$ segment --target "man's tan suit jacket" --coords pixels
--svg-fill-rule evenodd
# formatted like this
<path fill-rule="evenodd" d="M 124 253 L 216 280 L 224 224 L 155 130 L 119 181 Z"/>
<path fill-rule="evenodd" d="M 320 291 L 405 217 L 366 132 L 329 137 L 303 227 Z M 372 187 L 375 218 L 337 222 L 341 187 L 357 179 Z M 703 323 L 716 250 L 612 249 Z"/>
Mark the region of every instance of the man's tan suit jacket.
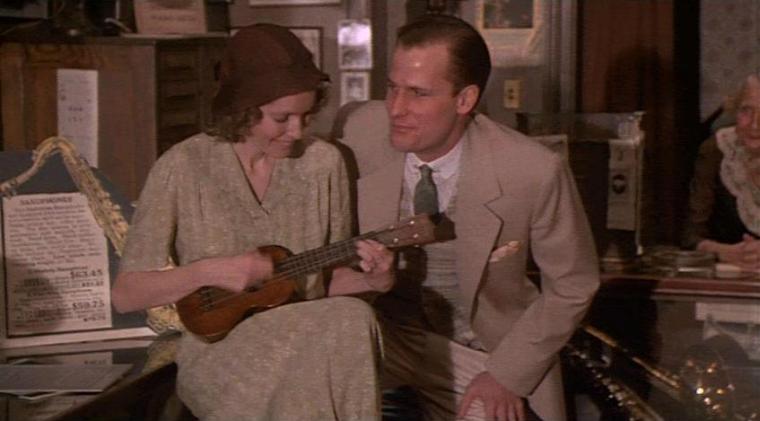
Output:
<path fill-rule="evenodd" d="M 487 370 L 508 389 L 528 397 L 532 407 L 545 420 L 565 419 L 561 381 L 557 354 L 572 334 L 586 311 L 599 284 L 598 263 L 590 230 L 569 167 L 559 155 L 521 134 L 494 122 L 482 115 L 476 115 L 465 132 L 454 218 L 456 237 L 456 268 L 462 296 L 474 330 L 489 352 Z M 352 151 L 358 171 L 358 214 L 360 230 L 366 232 L 398 220 L 404 170 L 405 154 L 393 150 L 388 139 L 388 117 L 382 101 L 372 101 L 351 112 L 343 128 L 343 141 Z M 527 277 L 526 268 L 529 252 L 540 269 L 540 281 L 538 286 Z"/>

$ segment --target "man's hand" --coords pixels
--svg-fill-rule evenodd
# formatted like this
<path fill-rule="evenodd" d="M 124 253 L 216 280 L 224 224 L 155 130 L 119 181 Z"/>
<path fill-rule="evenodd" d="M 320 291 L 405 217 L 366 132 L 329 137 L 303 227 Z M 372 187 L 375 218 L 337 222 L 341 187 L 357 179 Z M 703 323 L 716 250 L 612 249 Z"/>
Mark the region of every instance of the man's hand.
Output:
<path fill-rule="evenodd" d="M 473 401 L 479 399 L 483 403 L 485 420 L 510 421 L 525 421 L 525 410 L 522 398 L 509 390 L 502 385 L 489 373 L 485 371 L 475 376 L 465 391 L 464 396 L 457 415 L 458 418 L 463 419 L 468 412 Z"/>
<path fill-rule="evenodd" d="M 357 254 L 361 259 L 359 265 L 363 272 L 363 280 L 372 290 L 380 292 L 387 292 L 392 288 L 395 281 L 393 270 L 394 254 L 382 244 L 373 240 L 361 240 L 356 243 Z"/>
<path fill-rule="evenodd" d="M 333 270 L 332 279 L 329 285 L 328 296 L 347 295 L 353 295 L 371 292 L 384 293 L 391 289 L 395 283 L 394 254 L 379 242 L 371 240 L 361 240 L 356 243 L 357 253 L 361 260 L 359 264 L 361 270 L 355 270 L 349 267 L 338 267 Z"/>

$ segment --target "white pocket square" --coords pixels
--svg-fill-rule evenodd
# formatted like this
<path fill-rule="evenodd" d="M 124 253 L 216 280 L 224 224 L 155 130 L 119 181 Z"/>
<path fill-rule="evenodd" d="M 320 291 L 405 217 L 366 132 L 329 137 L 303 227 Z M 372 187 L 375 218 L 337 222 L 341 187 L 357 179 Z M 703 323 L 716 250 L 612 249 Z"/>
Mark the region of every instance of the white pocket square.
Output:
<path fill-rule="evenodd" d="M 520 242 L 515 240 L 510 241 L 504 245 L 494 249 L 490 255 L 489 260 L 490 263 L 498 262 L 500 260 L 508 256 L 515 254 L 519 250 L 520 246 Z"/>

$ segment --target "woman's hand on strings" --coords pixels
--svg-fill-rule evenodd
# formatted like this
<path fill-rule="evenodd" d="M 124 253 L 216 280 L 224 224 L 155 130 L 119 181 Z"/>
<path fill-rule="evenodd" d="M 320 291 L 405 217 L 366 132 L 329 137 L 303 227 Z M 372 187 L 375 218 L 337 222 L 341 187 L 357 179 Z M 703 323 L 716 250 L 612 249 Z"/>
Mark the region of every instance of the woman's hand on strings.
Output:
<path fill-rule="evenodd" d="M 272 258 L 267 254 L 263 253 L 258 250 L 253 250 L 242 254 L 234 256 L 208 259 L 206 270 L 209 271 L 209 276 L 215 286 L 234 292 L 240 292 L 250 287 L 259 286 L 263 280 L 270 278 L 273 272 L 273 265 Z"/>

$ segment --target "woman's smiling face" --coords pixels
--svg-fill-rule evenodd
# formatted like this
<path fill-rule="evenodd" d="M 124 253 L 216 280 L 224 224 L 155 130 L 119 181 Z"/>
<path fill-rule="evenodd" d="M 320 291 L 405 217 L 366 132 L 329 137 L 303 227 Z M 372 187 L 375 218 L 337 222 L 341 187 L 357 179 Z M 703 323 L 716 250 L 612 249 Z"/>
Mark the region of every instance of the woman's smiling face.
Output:
<path fill-rule="evenodd" d="M 313 90 L 279 98 L 259 107 L 262 116 L 251 128 L 249 134 L 246 138 L 246 142 L 251 142 L 255 147 L 257 151 L 269 157 L 278 159 L 287 157 L 291 154 L 294 145 L 303 135 L 303 131 L 309 122 L 316 98 L 316 94 Z"/>

